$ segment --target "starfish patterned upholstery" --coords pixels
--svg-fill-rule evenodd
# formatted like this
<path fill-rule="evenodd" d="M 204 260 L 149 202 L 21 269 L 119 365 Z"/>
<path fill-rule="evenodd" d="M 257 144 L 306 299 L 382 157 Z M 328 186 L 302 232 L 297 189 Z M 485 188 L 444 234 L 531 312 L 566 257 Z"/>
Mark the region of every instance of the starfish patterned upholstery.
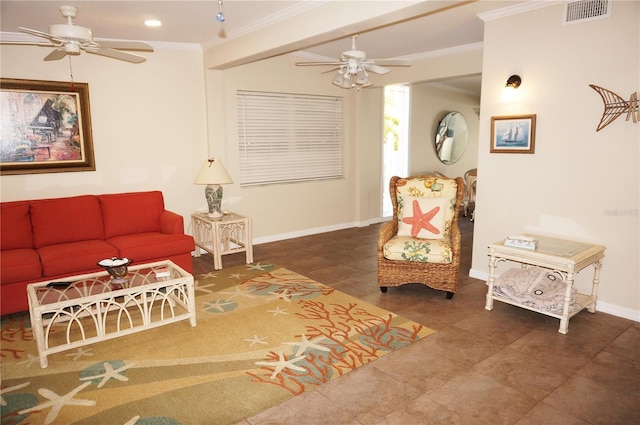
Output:
<path fill-rule="evenodd" d="M 464 194 L 464 183 L 462 178 L 453 179 L 438 175 L 423 175 L 411 177 L 392 177 L 389 186 L 394 213 L 392 220 L 381 227 L 377 247 L 378 283 L 383 293 L 389 288 L 409 283 L 421 283 L 433 288 L 447 292 L 447 297 L 451 298 L 457 290 L 460 261 L 460 233 L 457 222 Z"/>

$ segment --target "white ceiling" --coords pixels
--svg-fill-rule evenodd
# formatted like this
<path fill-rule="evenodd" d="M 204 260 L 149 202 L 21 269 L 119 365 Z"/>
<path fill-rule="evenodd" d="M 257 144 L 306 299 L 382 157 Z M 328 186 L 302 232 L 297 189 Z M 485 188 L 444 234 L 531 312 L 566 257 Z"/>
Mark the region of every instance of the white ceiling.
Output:
<path fill-rule="evenodd" d="M 222 25 L 215 20 L 218 9 L 218 0 L 196 1 L 18 1 L 2 0 L 0 4 L 0 28 L 3 40 L 25 38 L 18 28 L 20 26 L 47 32 L 49 25 L 66 22 L 57 9 L 59 5 L 72 5 L 79 8 L 78 16 L 74 23 L 92 29 L 94 38 L 133 40 L 152 42 L 199 44 L 208 49 L 223 45 L 248 34 L 269 28 L 307 13 L 321 12 L 328 0 L 275 1 L 223 0 L 223 9 L 226 20 Z M 336 16 L 335 22 L 350 22 L 339 28 L 313 37 L 313 45 L 303 44 L 299 50 L 305 51 L 305 60 L 338 57 L 340 52 L 351 49 L 349 37 L 358 28 L 357 48 L 366 51 L 369 58 L 387 58 L 406 57 L 413 59 L 439 51 L 481 43 L 483 39 L 483 22 L 477 15 L 508 7 L 513 7 L 526 2 L 522 0 L 488 0 L 472 1 L 450 0 L 431 0 L 427 2 L 393 0 L 394 5 L 409 6 L 426 2 L 433 11 L 424 16 L 403 18 L 402 22 L 390 24 L 379 19 L 374 22 L 358 22 L 357 11 L 380 7 L 383 1 L 359 0 L 331 0 L 353 16 Z M 458 81 L 460 90 L 480 93 L 480 78 L 476 76 Z M 145 28 L 143 21 L 150 18 L 162 20 L 163 24 L 160 28 Z M 398 17 L 389 15 L 389 22 L 397 21 Z M 43 49 L 43 56 L 49 52 Z"/>

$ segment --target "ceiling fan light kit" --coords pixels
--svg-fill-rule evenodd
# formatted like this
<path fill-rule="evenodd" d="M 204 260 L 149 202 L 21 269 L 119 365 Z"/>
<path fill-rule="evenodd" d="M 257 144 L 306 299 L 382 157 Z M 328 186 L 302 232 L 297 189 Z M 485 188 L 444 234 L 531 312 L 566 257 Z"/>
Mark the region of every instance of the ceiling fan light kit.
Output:
<path fill-rule="evenodd" d="M 23 27 L 19 27 L 20 31 L 37 37 L 47 39 L 48 42 L 18 43 L 24 45 L 32 45 L 44 47 L 51 47 L 55 49 L 44 58 L 45 61 L 59 60 L 68 55 L 79 55 L 83 51 L 89 53 L 133 63 L 140 63 L 145 61 L 146 57 L 124 51 L 129 50 L 153 52 L 153 47 L 145 43 L 141 42 L 94 40 L 91 29 L 72 24 L 77 15 L 78 9 L 73 6 L 60 6 L 58 9 L 67 22 L 63 24 L 50 24 L 48 33 L 41 31 Z M 10 42 L 2 44 L 16 44 Z"/>
<path fill-rule="evenodd" d="M 338 70 L 331 82 L 337 86 L 345 89 L 367 87 L 372 85 L 368 72 L 372 72 L 380 75 L 388 73 L 390 69 L 384 66 L 410 66 L 411 64 L 408 60 L 400 59 L 368 59 L 365 51 L 357 50 L 355 42 L 357 35 L 351 37 L 352 41 L 351 50 L 345 51 L 340 54 L 339 59 L 332 60 L 328 62 L 299 62 L 295 65 L 302 66 L 316 66 L 320 65 L 329 66 L 335 66 L 332 70 L 326 71 Z"/>

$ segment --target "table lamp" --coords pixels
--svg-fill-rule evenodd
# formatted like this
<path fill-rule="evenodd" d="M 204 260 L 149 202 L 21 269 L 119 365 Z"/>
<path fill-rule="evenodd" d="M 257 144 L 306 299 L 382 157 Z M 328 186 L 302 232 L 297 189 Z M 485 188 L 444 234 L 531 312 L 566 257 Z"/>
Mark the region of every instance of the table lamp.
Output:
<path fill-rule="evenodd" d="M 204 161 L 193 184 L 201 184 L 206 185 L 205 190 L 205 195 L 208 205 L 209 211 L 208 215 L 211 217 L 222 217 L 221 205 L 223 192 L 221 184 L 233 183 L 222 162 L 218 159 L 211 158 Z"/>

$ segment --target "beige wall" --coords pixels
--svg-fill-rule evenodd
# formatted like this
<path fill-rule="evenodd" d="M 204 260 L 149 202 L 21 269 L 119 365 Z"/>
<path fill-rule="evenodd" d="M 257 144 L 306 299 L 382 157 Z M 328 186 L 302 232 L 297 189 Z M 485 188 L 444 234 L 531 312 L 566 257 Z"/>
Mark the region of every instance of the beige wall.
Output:
<path fill-rule="evenodd" d="M 485 39 L 478 167 L 479 178 L 472 275 L 485 278 L 488 272 L 487 245 L 508 235 L 528 232 L 565 237 L 606 245 L 606 256 L 602 270 L 598 309 L 640 321 L 639 262 L 639 162 L 640 126 L 621 117 L 601 131 L 595 132 L 603 111 L 603 101 L 588 84 L 594 84 L 610 89 L 628 100 L 631 93 L 640 90 L 639 2 L 614 1 L 611 18 L 566 26 L 562 25 L 563 8 L 561 4 L 485 23 Z M 535 155 L 489 154 L 490 116 L 537 114 Z M 522 86 L 517 90 L 518 100 L 509 103 L 500 102 L 500 94 L 506 80 L 512 73 L 522 76 Z M 578 286 L 581 291 L 589 291 L 592 274 L 590 269 L 578 275 Z"/>
<path fill-rule="evenodd" d="M 425 84 L 413 84 L 411 91 L 411 107 L 410 134 L 411 142 L 410 147 L 409 174 L 414 175 L 425 172 L 439 172 L 450 177 L 463 176 L 466 171 L 477 166 L 478 143 L 479 137 L 479 117 L 474 108 L 479 108 L 480 99 L 470 95 L 431 87 Z M 440 161 L 435 151 L 435 135 L 440 121 L 447 113 L 452 111 L 460 112 L 466 119 L 468 130 L 468 143 L 466 149 L 460 159 L 452 164 L 445 164 Z"/>
<path fill-rule="evenodd" d="M 162 190 L 168 208 L 186 217 L 204 202 L 203 188 L 192 184 L 201 162 L 206 156 L 206 142 L 207 136 L 202 51 L 198 48 L 181 46 L 180 48 L 156 47 L 156 52 L 147 55 L 148 61 L 137 65 L 87 54 L 72 59 L 74 81 L 88 82 L 96 167 L 96 172 L 81 172 L 0 176 L 1 197 L 2 201 L 68 196 L 92 193 L 109 193 L 146 190 Z M 69 81 L 69 60 L 46 62 L 42 59 L 50 49 L 25 46 L 1 46 L 1 77 L 57 81 Z M 190 223 L 187 217 L 185 227 Z"/>

